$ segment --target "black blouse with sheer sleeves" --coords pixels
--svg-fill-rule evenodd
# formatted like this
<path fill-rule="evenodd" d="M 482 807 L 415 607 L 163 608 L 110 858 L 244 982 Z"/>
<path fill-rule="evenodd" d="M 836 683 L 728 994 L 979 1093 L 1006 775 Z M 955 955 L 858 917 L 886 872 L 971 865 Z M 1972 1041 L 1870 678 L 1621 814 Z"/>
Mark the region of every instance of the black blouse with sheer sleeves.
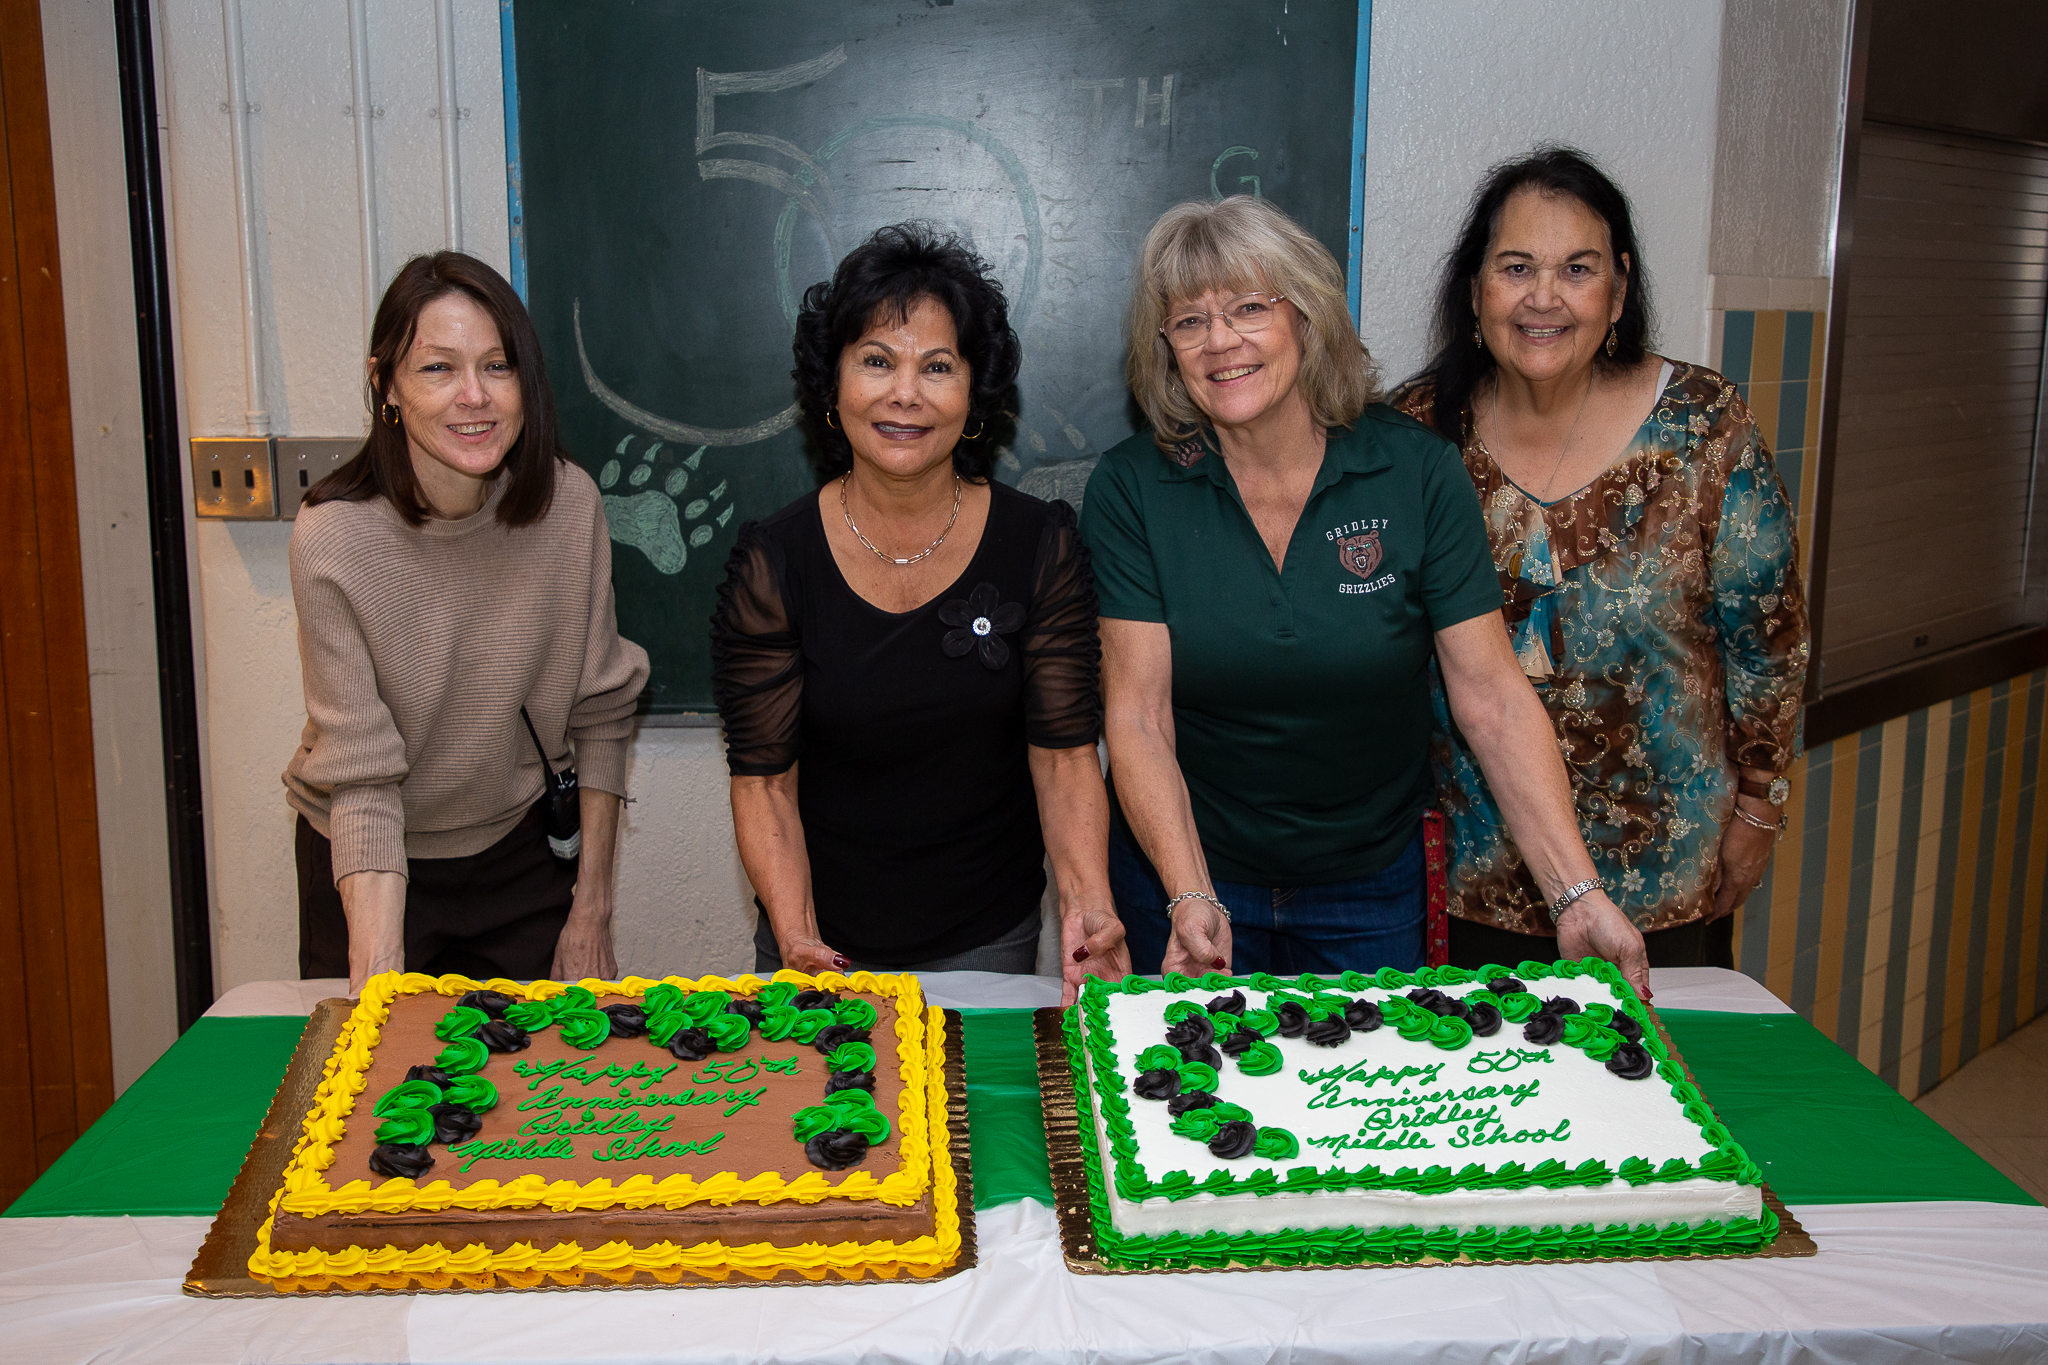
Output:
<path fill-rule="evenodd" d="M 1099 648 L 1093 580 L 1072 509 L 995 484 L 983 537 L 965 571 L 929 603 L 905 614 L 882 611 L 853 592 L 834 561 L 814 494 L 740 530 L 710 627 L 714 681 L 733 775 L 774 775 L 800 765 L 798 798 L 822 939 L 851 957 L 886 965 L 907 965 L 952 955 L 994 941 L 1036 911 L 1044 886 L 1043 845 L 1026 746 L 1054 749 L 1092 745 L 1100 734 Z"/>

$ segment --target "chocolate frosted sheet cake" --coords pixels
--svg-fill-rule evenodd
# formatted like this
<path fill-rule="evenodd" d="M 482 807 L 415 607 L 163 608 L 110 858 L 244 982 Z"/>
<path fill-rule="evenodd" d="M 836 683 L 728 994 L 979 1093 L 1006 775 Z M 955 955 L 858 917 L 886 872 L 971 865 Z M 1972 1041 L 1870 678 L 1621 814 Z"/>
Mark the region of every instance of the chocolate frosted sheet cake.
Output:
<path fill-rule="evenodd" d="M 1667 1051 L 1645 1007 L 1612 965 L 1592 959 L 1558 964 L 1279 978 L 1264 974 L 1088 983 L 1065 1021 L 1098 1255 L 1108 1265 L 1159 1268 L 1710 1254 L 1759 1249 L 1777 1236 L 1777 1218 L 1762 1202 L 1762 1176 Z"/>
<path fill-rule="evenodd" d="M 782 973 L 761 977 L 521 983 L 392 973 L 371 980 L 340 1035 L 250 1262 L 251 1275 L 283 1291 L 653 1283 L 937 1274 L 958 1260 L 961 1243 L 956 1179 L 950 1157 L 944 1072 L 945 1019 L 908 975 Z"/>

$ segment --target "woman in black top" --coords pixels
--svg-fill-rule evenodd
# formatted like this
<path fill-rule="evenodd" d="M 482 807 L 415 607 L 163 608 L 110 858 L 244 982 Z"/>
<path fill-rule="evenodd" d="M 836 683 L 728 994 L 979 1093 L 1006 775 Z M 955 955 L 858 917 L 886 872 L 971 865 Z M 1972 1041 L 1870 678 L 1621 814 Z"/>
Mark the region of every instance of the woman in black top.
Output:
<path fill-rule="evenodd" d="M 1101 727 L 1095 592 L 1071 508 L 1020 494 L 990 479 L 1001 413 L 1013 406 L 1019 351 L 1000 286 L 960 243 L 913 224 L 881 229 L 806 294 L 794 344 L 799 403 L 822 455 L 823 488 L 740 532 L 711 626 L 715 689 L 726 731 L 738 847 L 763 912 L 756 933 L 756 969 L 975 969 L 1029 974 L 1035 966 L 1045 854 L 1049 851 L 1060 896 L 1068 998 L 1085 971 L 1120 977 L 1129 966 L 1106 875 L 1107 803 L 1095 746 Z"/>

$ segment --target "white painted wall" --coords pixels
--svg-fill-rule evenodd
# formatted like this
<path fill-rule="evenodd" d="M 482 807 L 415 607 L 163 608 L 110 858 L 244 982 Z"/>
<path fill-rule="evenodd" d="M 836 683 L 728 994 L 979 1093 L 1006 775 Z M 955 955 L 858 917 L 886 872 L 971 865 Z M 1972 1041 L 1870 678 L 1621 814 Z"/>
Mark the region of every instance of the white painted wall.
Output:
<path fill-rule="evenodd" d="M 1708 269 L 1722 8 L 1715 0 L 1374 0 L 1362 274 L 1362 331 L 1391 384 L 1419 369 L 1429 353 L 1428 317 L 1438 269 L 1485 169 L 1545 142 L 1567 142 L 1593 155 L 1630 195 L 1658 312 L 1657 346 L 1679 359 L 1705 360 L 1708 347 Z"/>
<path fill-rule="evenodd" d="M 1421 364 L 1434 271 L 1473 186 L 1487 165 L 1546 140 L 1567 140 L 1599 156 L 1633 194 L 1670 352 L 1705 357 L 1723 5 L 1643 0 L 1378 0 L 1374 8 L 1364 274 L 1365 335 L 1394 379 Z M 46 13 L 95 36 L 52 58 L 53 103 L 60 109 L 60 174 L 79 173 L 65 203 L 67 289 L 94 645 L 96 723 L 101 727 L 102 838 L 109 854 L 109 936 L 121 915 L 135 967 L 117 972 L 116 1010 L 167 1018 L 169 974 L 146 563 L 133 403 L 133 358 L 110 27 L 100 0 L 44 0 Z M 244 0 L 256 189 L 266 407 L 276 431 L 305 436 L 359 434 L 362 301 L 346 8 L 339 0 Z M 201 599 L 218 985 L 296 974 L 296 895 L 289 815 L 277 780 L 303 722 L 294 623 L 285 569 L 289 524 L 207 523 L 192 529 Z M 185 412 L 191 435 L 239 435 L 246 403 L 220 0 L 157 0 Z M 733 846 L 718 735 L 706 730 L 645 729 L 637 739 L 621 861 L 620 962 L 632 971 L 734 970 L 750 962 L 751 900 Z M 424 0 L 369 0 L 381 257 L 386 279 L 408 254 L 442 245 L 432 6 Z M 457 0 L 465 245 L 502 267 L 507 259 L 497 14 L 494 0 Z M 1782 77 L 1767 43 L 1738 65 L 1745 90 L 1769 93 Z M 1797 222 L 1767 239 L 1812 244 L 1814 194 L 1832 195 L 1806 184 Z M 159 889 L 113 891 L 117 865 Z M 1795 101 L 1773 119 L 1821 118 Z M 1763 8 L 1762 0 L 1728 0 L 1732 16 Z"/>

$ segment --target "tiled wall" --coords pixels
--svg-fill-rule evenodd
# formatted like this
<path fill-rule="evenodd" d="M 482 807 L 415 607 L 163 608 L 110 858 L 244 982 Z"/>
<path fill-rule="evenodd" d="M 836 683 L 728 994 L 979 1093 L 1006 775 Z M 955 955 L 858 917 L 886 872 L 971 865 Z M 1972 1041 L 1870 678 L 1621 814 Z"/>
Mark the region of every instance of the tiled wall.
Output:
<path fill-rule="evenodd" d="M 2044 880 L 2048 880 L 2048 801 L 2036 802 L 2048 671 L 2042 669 L 1812 749 L 1793 771 L 1789 827 L 1766 878 L 1749 900 L 1736 927 L 1736 963 L 1909 1097 L 1916 1096 L 2035 1014 L 2048 994 L 2048 938 L 2042 934 Z M 1809 474 L 1817 442 L 1824 313 L 1728 310 L 1716 322 L 1718 365 L 1743 391 L 1778 458 L 1783 477 L 1798 507 L 1802 547 L 1809 544 L 1814 501 Z"/>

